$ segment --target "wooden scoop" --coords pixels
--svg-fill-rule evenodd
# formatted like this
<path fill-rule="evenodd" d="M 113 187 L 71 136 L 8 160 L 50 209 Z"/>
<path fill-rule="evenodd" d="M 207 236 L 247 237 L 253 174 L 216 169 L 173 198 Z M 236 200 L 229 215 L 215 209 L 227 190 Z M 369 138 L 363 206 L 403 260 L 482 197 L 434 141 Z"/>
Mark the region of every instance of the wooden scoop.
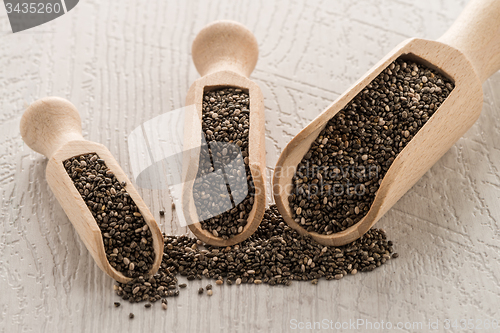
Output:
<path fill-rule="evenodd" d="M 321 244 L 339 246 L 354 241 L 370 229 L 474 123 L 481 113 L 483 98 L 482 83 L 500 68 L 500 0 L 472 0 L 450 29 L 437 41 L 413 38 L 402 42 L 291 140 L 282 153 L 278 160 L 273 178 L 273 191 L 277 207 L 288 225 L 303 234 L 310 234 L 312 238 Z M 455 87 L 446 100 L 395 159 L 382 181 L 373 203 L 366 216 L 356 224 L 341 232 L 326 235 L 313 232 L 308 232 L 293 220 L 288 200 L 292 187 L 292 180 L 297 166 L 309 149 L 312 143 L 330 120 L 387 67 L 400 56 L 437 70 L 454 81 Z"/>
<path fill-rule="evenodd" d="M 232 238 L 225 240 L 221 237 L 217 237 L 207 230 L 202 229 L 192 197 L 193 182 L 186 182 L 183 192 L 184 213 L 190 229 L 199 239 L 208 244 L 216 246 L 229 246 L 243 241 L 255 232 L 263 217 L 266 202 L 265 187 L 265 123 L 263 97 L 260 89 L 257 84 L 248 79 L 256 64 L 258 56 L 258 45 L 254 36 L 249 30 L 239 23 L 230 21 L 217 21 L 207 26 L 198 33 L 192 45 L 192 55 L 195 66 L 202 77 L 195 81 L 189 89 L 186 99 L 186 105 L 194 105 L 197 110 L 185 118 L 185 146 L 183 179 L 195 179 L 198 169 L 199 151 L 202 129 L 201 121 L 202 117 L 202 103 L 204 92 L 225 87 L 232 87 L 241 89 L 249 93 L 250 101 L 249 156 L 249 167 L 252 175 L 255 188 L 254 204 L 247 220 L 248 221 L 242 232 Z"/>
<path fill-rule="evenodd" d="M 155 220 L 138 193 L 117 162 L 106 147 L 100 144 L 85 140 L 82 136 L 81 121 L 80 116 L 75 106 L 65 99 L 54 97 L 49 97 L 35 101 L 30 105 L 21 118 L 20 128 L 22 137 L 29 147 L 49 158 L 46 170 L 46 179 L 54 194 L 97 264 L 104 272 L 117 281 L 124 283 L 128 282 L 132 279 L 125 276 L 110 265 L 106 257 L 102 235 L 96 221 L 63 165 L 64 160 L 84 154 L 95 153 L 102 159 L 120 182 L 125 182 L 127 192 L 135 203 L 152 233 L 155 258 L 150 274 L 152 275 L 156 273 L 161 263 L 163 252 L 163 238 L 160 230 Z"/>

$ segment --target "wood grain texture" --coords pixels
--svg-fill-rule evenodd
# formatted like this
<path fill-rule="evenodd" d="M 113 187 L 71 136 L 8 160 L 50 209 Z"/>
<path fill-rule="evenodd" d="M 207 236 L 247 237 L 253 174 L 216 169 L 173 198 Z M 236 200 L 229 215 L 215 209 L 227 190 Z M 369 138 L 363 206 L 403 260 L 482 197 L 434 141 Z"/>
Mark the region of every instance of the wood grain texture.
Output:
<path fill-rule="evenodd" d="M 500 68 L 500 2 L 495 0 L 471 0 L 453 25 L 439 40 L 439 41 L 451 46 L 461 51 L 472 64 L 482 83 Z"/>
<path fill-rule="evenodd" d="M 178 298 L 169 300 L 169 309 L 165 312 L 156 306 L 146 311 L 142 305 L 123 304 L 117 310 L 112 303 L 118 299 L 112 290 L 112 282 L 96 265 L 50 190 L 44 176 L 47 160 L 24 145 L 19 133 L 19 120 L 27 105 L 42 96 L 57 95 L 71 100 L 81 112 L 84 138 L 106 145 L 131 179 L 126 135 L 140 124 L 167 111 L 182 107 L 190 84 L 199 77 L 191 60 L 190 48 L 196 32 L 215 19 L 231 19 L 241 22 L 253 32 L 259 42 L 260 56 L 255 70 L 250 78 L 261 86 L 266 107 L 266 164 L 273 168 L 281 151 L 295 135 L 397 44 L 410 37 L 436 39 L 449 27 L 465 6 L 466 0 L 414 1 L 405 0 L 271 1 L 150 1 L 146 4 L 128 0 L 84 0 L 67 14 L 42 26 L 14 35 L 10 34 L 4 7 L 0 6 L 0 208 L 0 332 L 291 332 L 290 320 L 306 321 L 363 319 L 374 321 L 422 321 L 452 319 L 499 319 L 500 279 L 500 124 L 497 119 L 500 106 L 500 74 L 496 73 L 484 83 L 484 106 L 480 117 L 472 127 L 376 225 L 387 231 L 401 257 L 369 274 L 358 274 L 339 281 L 320 281 L 318 285 L 294 282 L 289 288 L 261 286 L 214 286 L 213 297 L 199 297 L 196 291 L 209 281 L 191 282 Z M 172 219 L 169 191 L 137 189 L 164 231 L 170 234 L 188 233 L 187 228 L 179 228 Z M 128 312 L 137 314 L 134 320 L 128 321 Z M 159 209 L 167 210 L 164 219 L 159 216 Z"/>

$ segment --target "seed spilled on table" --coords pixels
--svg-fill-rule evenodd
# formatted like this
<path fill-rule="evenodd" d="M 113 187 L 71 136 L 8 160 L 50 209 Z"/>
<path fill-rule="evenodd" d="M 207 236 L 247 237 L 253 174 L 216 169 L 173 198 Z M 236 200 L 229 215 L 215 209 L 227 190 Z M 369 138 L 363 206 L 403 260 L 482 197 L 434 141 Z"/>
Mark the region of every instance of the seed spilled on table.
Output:
<path fill-rule="evenodd" d="M 382 229 L 371 229 L 359 239 L 349 244 L 338 247 L 323 246 L 306 236 L 302 236 L 285 224 L 276 207 L 272 206 L 266 210 L 263 220 L 255 233 L 242 243 L 229 247 L 221 248 L 210 246 L 200 249 L 203 244 L 197 239 L 185 236 L 164 236 L 165 242 L 163 260 L 156 275 L 146 278 L 141 276 L 127 284 L 117 283 L 115 289 L 118 295 L 131 302 L 155 302 L 161 299 L 166 303 L 166 297 L 178 296 L 177 275 L 182 275 L 190 281 L 205 278 L 216 280 L 216 284 L 220 286 L 225 282 L 238 285 L 244 283 L 251 284 L 290 285 L 293 280 L 317 282 L 321 277 L 327 280 L 341 279 L 350 274 L 372 271 L 387 262 L 393 252 L 392 241 L 387 241 L 385 233 Z M 207 294 L 213 294 L 212 285 L 206 285 Z M 185 287 L 184 283 L 178 287 Z"/>
<path fill-rule="evenodd" d="M 327 235 L 342 231 L 360 221 L 369 211 L 384 176 L 397 156 L 435 112 L 448 96 L 454 87 L 452 82 L 436 71 L 414 62 L 397 59 L 368 85 L 350 102 L 327 123 L 298 165 L 292 181 L 293 188 L 288 199 L 292 215 L 296 223 L 308 231 Z"/>
<path fill-rule="evenodd" d="M 250 107 L 249 95 L 240 89 L 230 88 L 224 88 L 218 90 L 208 91 L 204 93 L 202 117 L 202 129 L 205 136 L 207 145 L 201 148 L 197 178 L 193 186 L 193 197 L 202 228 L 211 232 L 214 236 L 228 239 L 242 232 L 247 223 L 248 216 L 253 207 L 255 190 L 251 173 L 249 167 L 248 143 Z M 214 181 L 204 181 L 203 177 L 210 174 Z M 244 171 L 237 167 L 239 161 L 244 164 Z M 216 188 L 213 183 L 222 184 L 220 188 Z M 219 170 L 224 170 L 219 175 L 215 172 Z M 228 197 L 220 193 L 228 193 Z M 220 199 L 223 195 L 226 201 Z M 228 184 L 233 184 L 230 188 Z"/>
<path fill-rule="evenodd" d="M 92 153 L 74 157 L 64 161 L 64 167 L 95 219 L 101 231 L 107 259 L 111 266 L 128 277 L 134 278 L 145 274 L 151 270 L 155 257 L 152 234 L 138 208 L 126 191 L 124 182 L 120 183 L 106 165 L 104 160 L 100 159 L 97 154 Z"/>

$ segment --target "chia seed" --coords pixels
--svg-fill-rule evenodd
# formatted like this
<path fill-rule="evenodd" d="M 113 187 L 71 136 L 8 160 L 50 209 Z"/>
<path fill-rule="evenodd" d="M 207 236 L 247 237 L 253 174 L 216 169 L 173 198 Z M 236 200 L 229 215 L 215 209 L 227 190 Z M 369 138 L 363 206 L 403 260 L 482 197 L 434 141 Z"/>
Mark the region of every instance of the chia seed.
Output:
<path fill-rule="evenodd" d="M 443 75 L 421 64 L 399 58 L 393 62 L 327 123 L 298 165 L 292 181 L 293 188 L 288 199 L 294 221 L 308 231 L 327 235 L 342 231 L 359 222 L 369 211 L 383 178 L 394 160 L 445 100 L 454 87 L 453 83 Z"/>
<path fill-rule="evenodd" d="M 155 257 L 152 234 L 137 206 L 124 188 L 125 182 L 120 183 L 111 170 L 109 170 L 104 161 L 95 153 L 92 153 L 73 157 L 67 160 L 63 164 L 72 181 L 91 212 L 101 231 L 107 260 L 111 266 L 125 275 L 132 278 L 146 274 L 151 270 Z"/>
<path fill-rule="evenodd" d="M 211 232 L 214 236 L 228 239 L 242 232 L 247 223 L 248 216 L 253 207 L 255 190 L 251 173 L 249 168 L 248 149 L 248 143 L 250 103 L 248 94 L 240 89 L 230 88 L 224 88 L 205 92 L 203 100 L 202 121 L 202 129 L 205 136 L 207 145 L 201 147 L 198 172 L 193 188 L 193 197 L 202 228 Z M 237 160 L 244 164 L 245 173 L 239 171 Z M 225 203 L 221 198 L 222 193 L 228 193 L 229 197 Z M 209 175 L 216 181 L 204 181 L 203 177 Z M 222 184 L 220 188 L 214 188 L 214 182 Z M 245 184 L 248 186 L 234 186 L 234 184 Z M 230 199 L 231 205 L 226 206 Z M 217 173 L 218 170 L 223 172 Z"/>
<path fill-rule="evenodd" d="M 164 253 L 158 273 L 146 279 L 141 276 L 127 284 L 117 283 L 114 289 L 119 296 L 131 302 L 148 302 L 153 303 L 159 300 L 166 303 L 166 298 L 180 295 L 177 286 L 177 275 L 181 275 L 190 281 L 204 278 L 215 280 L 217 285 L 222 285 L 226 281 L 228 285 L 250 284 L 289 285 L 294 281 L 310 281 L 315 284 L 320 279 L 339 279 L 361 272 L 371 271 L 386 263 L 394 252 L 392 242 L 387 241 L 385 232 L 380 229 L 371 229 L 359 239 L 349 244 L 338 247 L 322 246 L 307 236 L 302 236 L 286 224 L 275 206 L 266 209 L 263 220 L 255 233 L 240 244 L 225 248 L 203 245 L 199 240 L 186 236 L 164 236 Z M 212 290 L 212 285 L 206 285 L 207 293 Z M 198 290 L 203 292 L 203 287 Z"/>

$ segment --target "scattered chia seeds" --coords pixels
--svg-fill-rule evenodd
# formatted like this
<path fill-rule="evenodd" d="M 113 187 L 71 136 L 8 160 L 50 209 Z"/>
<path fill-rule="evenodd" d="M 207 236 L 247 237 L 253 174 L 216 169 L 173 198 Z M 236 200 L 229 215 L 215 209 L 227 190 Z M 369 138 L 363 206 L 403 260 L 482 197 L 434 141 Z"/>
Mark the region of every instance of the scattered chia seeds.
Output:
<path fill-rule="evenodd" d="M 155 257 L 152 234 L 137 207 L 125 189 L 125 183 L 120 183 L 112 172 L 107 167 L 104 160 L 100 159 L 97 154 L 93 153 L 74 157 L 64 161 L 64 167 L 95 219 L 101 231 L 107 259 L 111 266 L 125 275 L 132 278 L 144 275 L 151 270 Z"/>
<path fill-rule="evenodd" d="M 384 176 L 397 156 L 446 99 L 454 87 L 453 83 L 441 74 L 418 63 L 397 59 L 368 85 L 350 102 L 329 121 L 298 165 L 292 181 L 293 188 L 288 199 L 294 220 L 307 231 L 328 234 L 336 233 L 344 230 L 360 221 L 369 211 Z"/>
<path fill-rule="evenodd" d="M 130 313 L 129 316 L 130 319 L 133 319 L 134 318 L 134 314 L 132 313 Z"/>
<path fill-rule="evenodd" d="M 390 259 L 393 252 L 392 242 L 386 240 L 385 232 L 380 229 L 372 229 L 356 241 L 340 247 L 329 247 L 320 245 L 307 236 L 302 236 L 285 224 L 275 205 L 266 210 L 263 220 L 255 233 L 249 238 L 240 244 L 224 248 L 209 246 L 199 249 L 202 244 L 199 240 L 185 236 L 165 236 L 164 255 L 158 273 L 147 280 L 142 276 L 127 284 L 117 283 L 114 289 L 123 299 L 132 302 L 148 301 L 152 303 L 161 299 L 166 304 L 166 297 L 179 296 L 179 291 L 176 287 L 178 273 L 191 281 L 206 278 L 216 280 L 216 285 L 222 285 L 226 281 L 229 285 L 247 283 L 251 284 L 290 285 L 293 280 L 317 282 L 321 277 L 329 280 L 342 278 L 349 274 L 371 271 L 385 263 Z M 207 293 L 212 292 L 212 285 L 206 285 Z M 203 292 L 203 287 L 199 291 Z"/>
<path fill-rule="evenodd" d="M 193 196 L 202 228 L 211 232 L 214 236 L 228 239 L 242 232 L 247 222 L 249 214 L 253 207 L 255 191 L 249 165 L 248 150 L 249 116 L 249 95 L 240 89 L 230 88 L 224 88 L 218 90 L 208 91 L 204 93 L 202 117 L 202 128 L 208 145 L 201 147 L 198 173 L 193 188 Z M 244 164 L 245 174 L 238 168 L 239 162 Z M 213 189 L 216 183 L 223 184 L 221 188 Z M 206 181 L 203 177 L 215 177 L 210 181 Z M 245 184 L 248 186 L 234 186 L 233 184 Z M 229 193 L 229 198 L 219 192 Z M 225 170 L 217 174 L 216 170 Z M 222 195 L 227 200 L 220 200 Z M 231 189 L 228 184 L 232 184 Z"/>
<path fill-rule="evenodd" d="M 198 293 L 199 294 L 203 294 L 204 290 L 203 288 L 199 288 Z"/>

